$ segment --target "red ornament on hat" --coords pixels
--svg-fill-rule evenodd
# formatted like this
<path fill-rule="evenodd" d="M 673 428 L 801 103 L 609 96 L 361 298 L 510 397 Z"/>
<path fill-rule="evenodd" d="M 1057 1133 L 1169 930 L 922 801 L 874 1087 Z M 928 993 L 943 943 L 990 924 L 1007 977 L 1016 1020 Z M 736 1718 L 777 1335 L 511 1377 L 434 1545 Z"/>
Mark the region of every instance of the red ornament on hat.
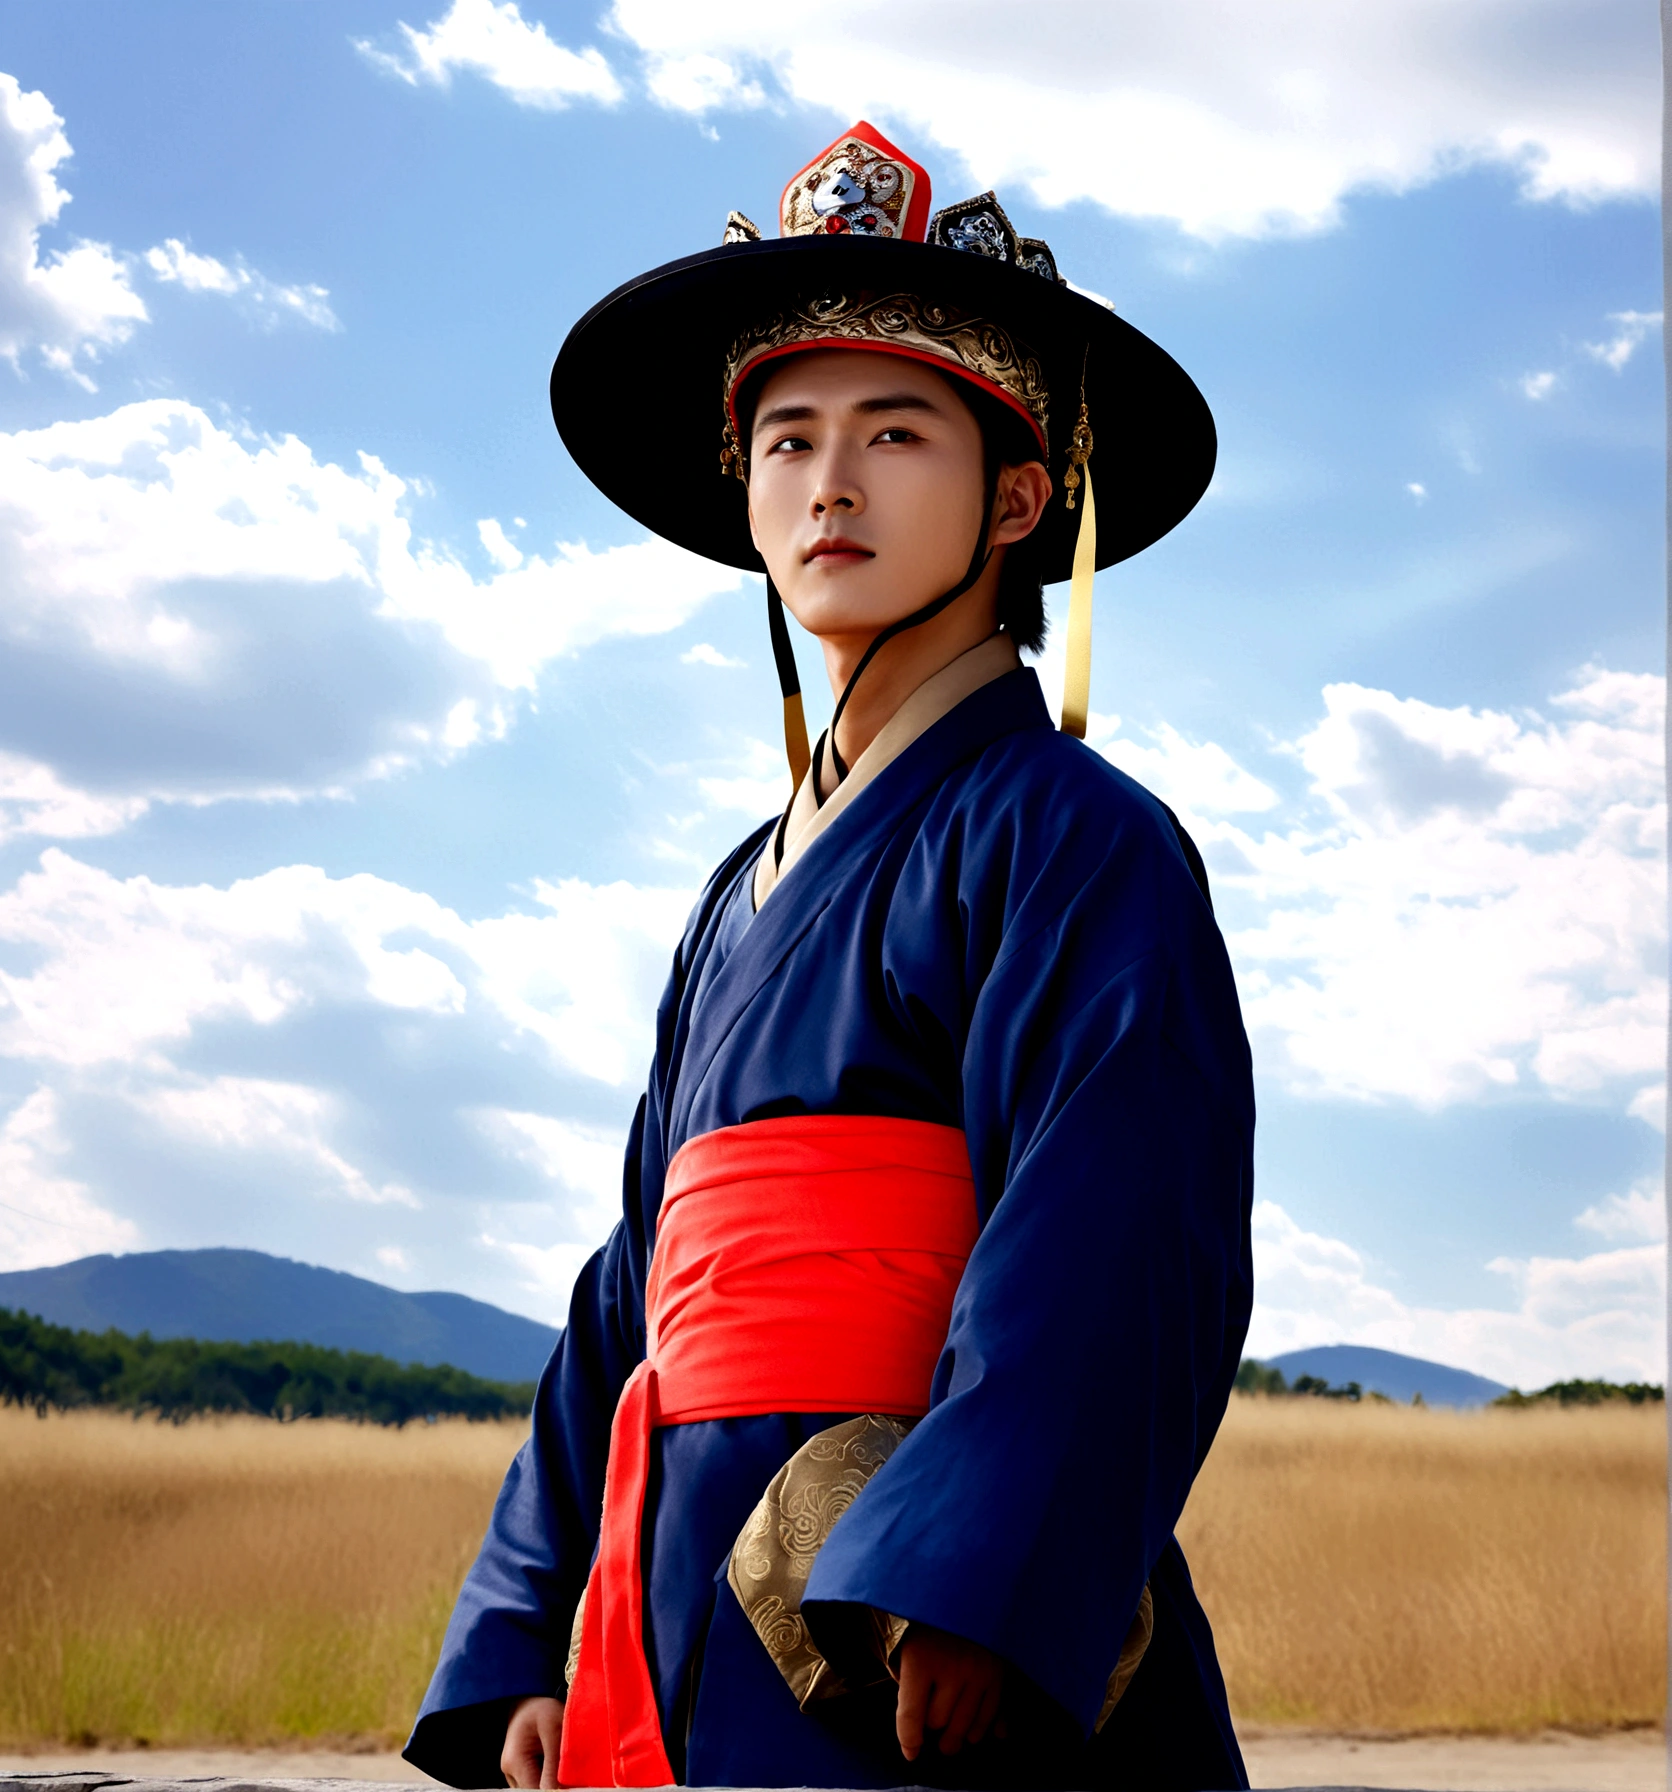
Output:
<path fill-rule="evenodd" d="M 845 234 L 924 242 L 930 213 L 931 189 L 928 173 L 863 119 L 839 137 L 793 177 L 784 190 L 780 206 L 780 235 L 787 237 L 818 234 Z"/>

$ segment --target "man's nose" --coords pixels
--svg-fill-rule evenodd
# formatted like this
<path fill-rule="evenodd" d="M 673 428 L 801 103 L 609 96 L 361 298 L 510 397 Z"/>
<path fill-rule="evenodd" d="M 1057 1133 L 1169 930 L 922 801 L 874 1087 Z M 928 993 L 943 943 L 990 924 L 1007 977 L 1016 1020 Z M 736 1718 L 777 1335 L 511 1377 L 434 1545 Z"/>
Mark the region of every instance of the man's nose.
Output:
<path fill-rule="evenodd" d="M 812 513 L 818 517 L 834 510 L 856 513 L 863 509 L 863 497 L 857 481 L 852 477 L 843 455 L 827 455 L 821 464 L 812 494 Z"/>

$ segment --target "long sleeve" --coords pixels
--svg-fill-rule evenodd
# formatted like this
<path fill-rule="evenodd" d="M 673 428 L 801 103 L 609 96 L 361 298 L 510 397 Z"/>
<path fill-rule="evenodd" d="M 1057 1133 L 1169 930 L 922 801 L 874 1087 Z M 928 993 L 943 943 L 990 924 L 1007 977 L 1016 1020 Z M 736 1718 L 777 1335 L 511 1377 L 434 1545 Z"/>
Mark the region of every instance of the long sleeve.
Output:
<path fill-rule="evenodd" d="M 664 1115 L 684 1036 L 684 1007 L 695 966 L 708 948 L 717 902 L 765 832 L 758 829 L 716 872 L 699 900 L 675 959 L 658 1009 L 655 1054 L 646 1093 L 635 1114 L 624 1160 L 622 1216 L 603 1247 L 586 1263 L 573 1289 L 567 1323 L 538 1383 L 529 1436 L 506 1473 L 483 1544 L 459 1594 L 435 1671 L 403 1757 L 435 1777 L 459 1786 L 496 1785 L 508 1708 L 519 1697 L 561 1693 L 572 1620 L 596 1549 L 612 1419 L 625 1381 L 645 1355 L 645 1278 L 667 1162 Z"/>
<path fill-rule="evenodd" d="M 576 1280 L 565 1328 L 539 1380 L 529 1436 L 510 1466 L 495 1504 L 484 1542 L 458 1596 L 431 1683 L 404 1757 L 431 1775 L 459 1787 L 495 1784 L 509 1705 L 523 1696 L 561 1693 L 571 1617 L 584 1587 L 597 1537 L 611 1420 L 623 1383 L 643 1354 L 642 1240 L 633 1237 L 646 1109 L 641 1100 L 627 1151 L 625 1215 Z"/>
<path fill-rule="evenodd" d="M 962 1043 L 963 1116 L 985 1224 L 959 1291 L 928 1414 L 835 1528 L 811 1575 L 806 1601 L 863 1602 L 973 1638 L 1007 1657 L 1089 1731 L 1144 1585 L 1162 1556 L 1227 1400 L 1252 1302 L 1249 1248 L 1253 1110 L 1248 1054 L 1224 947 L 1160 806 L 1125 781 L 1114 799 L 1007 817 L 1008 835 L 975 842 L 964 863 L 1001 872 L 946 892 L 966 942 L 964 990 L 929 990 L 923 1002 Z"/>

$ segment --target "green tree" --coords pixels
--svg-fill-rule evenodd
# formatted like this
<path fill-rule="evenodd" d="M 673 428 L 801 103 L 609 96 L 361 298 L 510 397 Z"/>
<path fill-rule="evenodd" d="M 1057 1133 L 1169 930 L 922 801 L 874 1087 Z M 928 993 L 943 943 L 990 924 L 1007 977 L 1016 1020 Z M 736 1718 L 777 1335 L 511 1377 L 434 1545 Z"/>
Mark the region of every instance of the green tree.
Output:
<path fill-rule="evenodd" d="M 454 1415 L 483 1420 L 521 1415 L 531 1408 L 535 1384 L 504 1384 L 479 1378 L 450 1366 L 406 1365 L 378 1355 L 338 1351 L 298 1342 L 224 1343 L 127 1335 L 113 1330 L 98 1334 L 51 1325 L 33 1315 L 0 1308 L 0 1404 L 30 1406 L 43 1416 L 50 1410 L 99 1405 L 180 1420 L 199 1413 L 247 1412 L 280 1419 L 335 1416 L 399 1427 L 414 1419 Z"/>
<path fill-rule="evenodd" d="M 1283 1373 L 1280 1369 L 1250 1358 L 1244 1358 L 1240 1364 L 1233 1385 L 1237 1392 L 1285 1395 L 1289 1390 Z"/>

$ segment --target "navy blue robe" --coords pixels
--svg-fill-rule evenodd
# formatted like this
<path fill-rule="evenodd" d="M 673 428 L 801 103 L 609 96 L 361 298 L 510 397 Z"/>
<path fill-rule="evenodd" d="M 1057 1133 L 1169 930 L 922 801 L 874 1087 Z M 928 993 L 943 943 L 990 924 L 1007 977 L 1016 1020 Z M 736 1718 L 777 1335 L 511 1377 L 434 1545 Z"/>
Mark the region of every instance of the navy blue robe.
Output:
<path fill-rule="evenodd" d="M 888 1115 L 964 1129 L 983 1229 L 961 1282 L 928 1413 L 833 1530 L 808 1583 L 806 1600 L 864 1602 L 984 1643 L 1010 1663 L 1011 1739 L 906 1764 L 892 1737 L 892 1688 L 802 1714 L 724 1581 L 730 1547 L 768 1481 L 800 1444 L 842 1415 L 759 1416 L 675 1426 L 656 1433 L 646 1513 L 646 1639 L 670 1759 L 685 1784 L 749 1786 L 1247 1786 L 1212 1643 L 1173 1530 L 1227 1403 L 1250 1311 L 1253 1101 L 1250 1060 L 1227 956 L 1183 839 L 1160 802 L 1051 723 L 1034 672 L 1024 668 L 981 687 L 912 743 L 819 835 L 755 914 L 751 871 L 770 828 L 759 829 L 714 874 L 690 918 L 658 1016 L 655 1064 L 626 1149 L 623 1218 L 578 1278 L 567 1326 L 539 1383 L 531 1436 L 509 1469 L 483 1548 L 464 1585 L 406 1759 L 454 1785 L 496 1785 L 506 1717 L 516 1697 L 561 1692 L 571 1621 L 596 1544 L 611 1416 L 624 1381 L 645 1352 L 644 1289 L 666 1166 L 684 1141 L 715 1129 L 786 1113 Z M 1090 1734 L 1146 1581 L 1156 1616 L 1151 1648 L 1107 1726 Z"/>

